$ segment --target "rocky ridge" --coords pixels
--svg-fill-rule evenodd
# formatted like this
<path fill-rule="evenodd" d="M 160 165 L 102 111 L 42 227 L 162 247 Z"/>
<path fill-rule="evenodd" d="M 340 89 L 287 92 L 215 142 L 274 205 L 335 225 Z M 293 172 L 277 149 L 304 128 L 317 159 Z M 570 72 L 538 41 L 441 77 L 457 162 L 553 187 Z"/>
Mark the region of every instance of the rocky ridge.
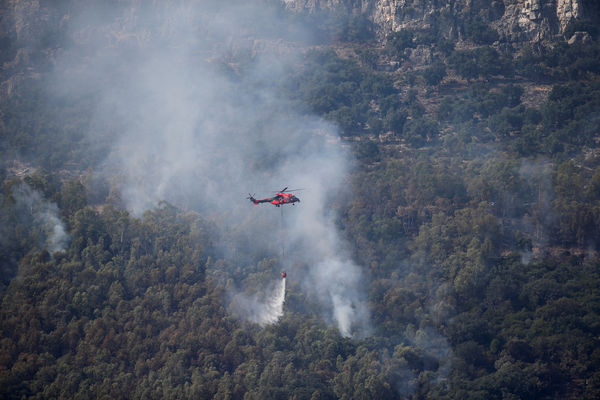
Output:
<path fill-rule="evenodd" d="M 570 43 L 589 41 L 590 35 L 586 32 L 574 32 L 568 29 L 572 22 L 586 19 L 596 21 L 600 13 L 600 5 L 591 0 L 280 0 L 285 8 L 293 12 L 303 13 L 334 12 L 366 16 L 373 24 L 377 38 L 382 44 L 390 33 L 408 29 L 420 30 L 434 28 L 438 35 L 460 43 L 465 41 L 465 29 L 473 22 L 483 22 L 498 32 L 498 42 L 494 44 L 510 52 L 531 44 L 550 44 L 559 40 L 566 40 Z M 103 38 L 108 42 L 122 43 L 125 39 L 140 43 L 148 39 L 148 28 L 136 24 L 136 12 L 142 5 L 139 0 L 117 1 L 121 13 L 110 26 L 105 26 L 103 32 L 91 32 L 83 26 L 68 38 L 64 37 L 66 27 L 73 24 L 73 15 L 76 11 L 94 14 L 90 9 L 91 2 L 66 0 L 56 3 L 39 0 L 8 0 L 0 3 L 0 96 L 10 96 L 22 80 L 36 75 L 52 68 L 54 53 L 62 51 L 61 40 L 73 40 L 84 47 L 89 35 Z M 178 2 L 152 3 L 151 7 L 157 8 L 160 13 L 175 9 L 187 14 L 188 6 L 193 2 L 184 1 Z M 411 51 L 411 61 L 420 65 L 427 65 L 430 61 L 430 49 L 418 48 Z M 174 28 L 167 19 L 162 21 L 161 34 L 166 34 Z M 283 47 L 276 43 L 266 43 L 257 46 Z M 197 25 L 202 32 L 200 20 Z"/>
<path fill-rule="evenodd" d="M 501 41 L 516 45 L 533 42 L 553 41 L 562 35 L 571 22 L 585 17 L 596 7 L 591 0 L 440 0 L 434 1 L 413 0 L 285 0 L 288 10 L 315 12 L 324 10 L 335 11 L 348 11 L 365 15 L 373 22 L 378 37 L 383 38 L 391 32 L 409 28 L 424 28 L 434 24 L 442 30 L 447 37 L 460 39 L 465 23 L 476 20 L 484 21 L 497 30 Z"/>

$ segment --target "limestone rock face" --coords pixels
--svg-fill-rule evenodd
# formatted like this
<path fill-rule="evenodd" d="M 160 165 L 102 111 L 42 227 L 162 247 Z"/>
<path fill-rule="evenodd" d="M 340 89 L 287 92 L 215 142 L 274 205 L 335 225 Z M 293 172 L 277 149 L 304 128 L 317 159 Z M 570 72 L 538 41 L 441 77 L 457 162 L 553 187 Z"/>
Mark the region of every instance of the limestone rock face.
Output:
<path fill-rule="evenodd" d="M 561 31 L 564 31 L 569 22 L 570 22 L 574 19 L 581 17 L 581 9 L 582 11 L 581 2 L 583 0 L 557 0 L 557 6 L 556 11 L 557 15 L 560 25 Z"/>
<path fill-rule="evenodd" d="M 582 17 L 581 10 L 582 0 L 504 0 L 506 8 L 505 13 L 498 24 L 499 31 L 510 41 L 517 42 L 523 42 L 527 41 L 538 42 L 552 39 L 552 37 L 563 33 L 569 23 L 578 18 Z"/>
<path fill-rule="evenodd" d="M 119 0 L 114 4 L 119 7 L 115 18 L 109 23 L 92 29 L 76 23 L 77 15 L 82 13 L 93 18 L 94 6 L 103 3 L 91 0 L 0 0 L 0 94 L 10 94 L 26 74 L 37 74 L 29 66 L 53 63 L 53 53 L 60 51 L 61 34 L 68 26 L 70 31 L 69 39 L 83 46 L 98 38 L 105 40 L 108 47 L 126 42 L 142 45 L 152 41 L 151 31 L 166 35 L 179 33 L 177 19 L 168 16 L 178 15 L 198 22 L 198 34 L 202 34 L 203 23 L 211 23 L 202 19 L 202 8 L 193 7 L 194 0 L 169 0 L 165 1 Z M 296 12 L 311 12 L 332 11 L 366 16 L 372 22 L 379 40 L 383 43 L 389 33 L 409 28 L 418 29 L 434 27 L 445 37 L 460 42 L 464 38 L 466 29 L 473 21 L 484 21 L 499 33 L 499 45 L 510 49 L 533 43 L 551 42 L 563 37 L 570 23 L 579 19 L 598 17 L 600 13 L 600 2 L 596 0 L 279 0 L 288 10 Z M 166 17 L 157 19 L 160 27 L 139 24 L 137 12 L 144 14 L 143 7 L 151 8 L 152 12 Z M 410 61 L 426 64 L 431 56 L 425 48 L 410 50 Z M 583 32 L 571 39 L 572 43 L 588 41 L 590 37 Z M 261 47 L 279 45 L 274 43 L 258 42 L 254 47 L 259 51 Z M 236 30 L 236 25 L 232 24 L 232 31 Z"/>
<path fill-rule="evenodd" d="M 591 2 L 595 0 L 441 0 L 435 1 L 419 0 L 284 0 L 287 8 L 292 10 L 314 12 L 326 10 L 337 11 L 347 11 L 365 14 L 374 24 L 379 37 L 383 38 L 391 32 L 406 28 L 421 28 L 436 24 L 449 37 L 460 38 L 461 29 L 466 21 L 482 20 L 487 22 L 498 31 L 501 41 L 513 43 L 550 41 L 564 32 L 569 23 L 584 16 L 585 2 Z"/>
<path fill-rule="evenodd" d="M 571 44 L 579 43 L 584 44 L 589 42 L 592 40 L 591 37 L 588 32 L 583 32 L 577 31 L 579 32 L 574 32 L 574 33 L 570 39 L 568 40 L 568 44 L 573 45 Z"/>
<path fill-rule="evenodd" d="M 433 58 L 431 49 L 429 46 L 419 45 L 415 49 L 411 49 L 410 54 L 408 58 L 414 65 L 427 65 L 431 64 Z"/>

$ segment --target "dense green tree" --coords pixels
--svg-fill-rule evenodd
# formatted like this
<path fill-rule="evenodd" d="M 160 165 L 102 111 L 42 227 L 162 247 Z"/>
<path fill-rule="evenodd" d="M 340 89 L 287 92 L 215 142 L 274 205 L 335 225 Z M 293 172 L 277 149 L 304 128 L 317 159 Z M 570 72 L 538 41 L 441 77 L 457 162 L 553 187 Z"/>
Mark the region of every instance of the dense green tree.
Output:
<path fill-rule="evenodd" d="M 435 85 L 439 84 L 446 75 L 446 70 L 444 64 L 440 62 L 437 62 L 423 72 L 423 76 L 425 80 L 428 85 Z"/>
<path fill-rule="evenodd" d="M 364 337 L 345 338 L 327 322 L 327 313 L 304 293 L 306 288 L 290 278 L 283 317 L 275 324 L 259 327 L 227 309 L 240 287 L 259 294 L 266 279 L 281 269 L 277 258 L 247 244 L 248 221 L 229 227 L 217 215 L 181 210 L 165 202 L 137 217 L 124 210 L 115 186 L 101 180 L 98 166 L 121 127 L 91 124 L 98 100 L 93 92 L 75 99 L 48 92 L 47 60 L 41 56 L 63 50 L 60 30 L 49 30 L 35 50 L 18 53 L 38 67 L 9 85 L 13 93 L 0 99 L 0 131 L 2 160 L 0 200 L 0 398 L 223 398 L 232 399 L 439 398 L 597 398 L 600 391 L 600 272 L 597 249 L 600 238 L 600 163 L 598 153 L 600 47 L 593 21 L 577 20 L 564 30 L 567 36 L 580 29 L 590 33 L 592 40 L 580 43 L 557 42 L 552 48 L 532 47 L 518 55 L 508 53 L 488 23 L 467 15 L 461 24 L 440 12 L 427 15 L 429 27 L 390 33 L 385 47 L 372 46 L 373 28 L 365 16 L 333 12 L 288 14 L 278 1 L 278 23 L 286 26 L 285 41 L 295 41 L 301 20 L 316 27 L 311 48 L 300 54 L 298 64 L 285 67 L 284 77 L 269 82 L 269 90 L 292 101 L 277 110 L 313 119 L 315 113 L 340 126 L 343 144 L 359 159 L 345 177 L 351 197 L 330 204 L 333 221 L 346 241 L 347 256 L 360 265 L 372 323 Z M 52 211 L 70 237 L 64 252 L 48 249 L 48 232 L 36 211 Z M 223 63 L 229 78 L 244 81 L 253 57 L 232 55 L 231 65 Z M 2 36 L 0 58 L 9 72 L 18 50 L 15 41 Z M 431 51 L 432 65 L 413 65 L 403 58 L 418 45 Z M 457 49 L 452 33 L 467 40 Z M 265 40 L 280 39 L 272 29 Z"/>
<path fill-rule="evenodd" d="M 466 37 L 476 43 L 481 44 L 490 45 L 499 39 L 498 33 L 486 23 L 481 21 L 474 21 L 467 24 L 464 29 Z"/>
<path fill-rule="evenodd" d="M 415 37 L 414 31 L 409 29 L 404 29 L 392 33 L 388 35 L 386 43 L 387 47 L 392 54 L 402 59 L 405 49 L 411 48 L 415 48 L 417 44 L 414 39 Z"/>

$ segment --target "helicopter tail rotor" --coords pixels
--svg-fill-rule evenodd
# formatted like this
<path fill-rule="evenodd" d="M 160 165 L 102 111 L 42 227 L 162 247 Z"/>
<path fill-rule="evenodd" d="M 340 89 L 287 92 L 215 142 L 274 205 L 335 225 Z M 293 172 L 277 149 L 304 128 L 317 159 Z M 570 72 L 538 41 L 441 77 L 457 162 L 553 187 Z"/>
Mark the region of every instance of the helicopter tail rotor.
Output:
<path fill-rule="evenodd" d="M 248 199 L 255 204 L 258 204 L 255 198 L 254 199 L 255 194 L 251 195 L 249 192 L 249 196 L 246 198 Z"/>

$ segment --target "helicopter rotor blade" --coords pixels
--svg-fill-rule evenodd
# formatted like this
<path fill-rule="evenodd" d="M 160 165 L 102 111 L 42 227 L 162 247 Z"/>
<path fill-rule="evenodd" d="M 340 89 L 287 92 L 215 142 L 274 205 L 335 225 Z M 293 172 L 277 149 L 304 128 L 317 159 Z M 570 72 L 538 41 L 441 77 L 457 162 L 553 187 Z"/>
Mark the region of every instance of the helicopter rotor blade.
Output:
<path fill-rule="evenodd" d="M 271 191 L 272 193 L 277 194 L 284 193 L 288 193 L 293 192 L 306 190 L 302 188 L 298 189 L 290 189 L 287 187 L 284 188 L 284 189 L 277 191 Z"/>

